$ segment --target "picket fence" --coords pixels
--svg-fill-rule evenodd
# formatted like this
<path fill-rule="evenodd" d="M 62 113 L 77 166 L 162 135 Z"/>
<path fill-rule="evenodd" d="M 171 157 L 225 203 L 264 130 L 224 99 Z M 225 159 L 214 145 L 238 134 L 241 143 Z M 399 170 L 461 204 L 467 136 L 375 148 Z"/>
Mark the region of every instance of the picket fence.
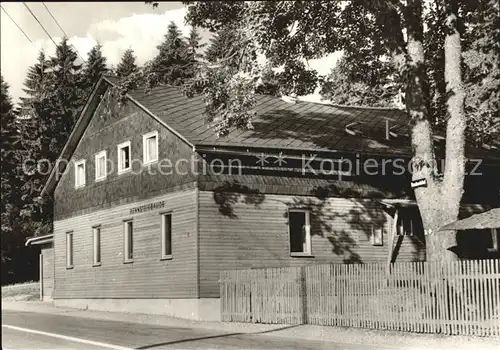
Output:
<path fill-rule="evenodd" d="M 385 264 L 340 264 L 225 271 L 221 272 L 220 288 L 221 302 L 221 316 L 223 321 L 264 323 L 305 324 L 356 327 L 416 332 L 490 336 L 500 336 L 500 259 L 450 262 L 445 266 L 422 262 L 392 264 L 389 269 Z"/>

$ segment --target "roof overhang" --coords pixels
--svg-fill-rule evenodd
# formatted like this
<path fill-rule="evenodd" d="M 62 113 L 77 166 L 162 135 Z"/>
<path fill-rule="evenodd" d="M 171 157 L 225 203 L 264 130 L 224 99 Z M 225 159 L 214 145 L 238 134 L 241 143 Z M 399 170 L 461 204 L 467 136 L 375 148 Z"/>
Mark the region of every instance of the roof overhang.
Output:
<path fill-rule="evenodd" d="M 383 205 L 388 208 L 392 208 L 411 207 L 416 207 L 418 203 L 414 200 L 408 199 L 383 199 L 378 201 Z"/>
<path fill-rule="evenodd" d="M 500 228 L 500 208 L 496 208 L 479 214 L 474 214 L 467 218 L 455 221 L 442 227 L 441 230 L 468 230 L 495 229 Z"/>
<path fill-rule="evenodd" d="M 26 240 L 25 245 L 26 246 L 35 245 L 39 245 L 43 244 L 52 243 L 53 241 L 53 234 L 48 234 L 48 235 L 32 237 Z"/>

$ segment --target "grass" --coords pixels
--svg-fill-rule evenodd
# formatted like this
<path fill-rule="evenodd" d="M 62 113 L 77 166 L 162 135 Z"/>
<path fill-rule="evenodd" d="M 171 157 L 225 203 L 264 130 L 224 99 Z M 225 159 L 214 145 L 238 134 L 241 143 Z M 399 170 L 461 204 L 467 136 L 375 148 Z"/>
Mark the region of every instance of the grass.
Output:
<path fill-rule="evenodd" d="M 39 286 L 39 282 L 31 281 L 12 285 L 2 286 L 1 289 L 2 299 L 27 301 L 28 300 L 39 300 L 40 294 Z"/>

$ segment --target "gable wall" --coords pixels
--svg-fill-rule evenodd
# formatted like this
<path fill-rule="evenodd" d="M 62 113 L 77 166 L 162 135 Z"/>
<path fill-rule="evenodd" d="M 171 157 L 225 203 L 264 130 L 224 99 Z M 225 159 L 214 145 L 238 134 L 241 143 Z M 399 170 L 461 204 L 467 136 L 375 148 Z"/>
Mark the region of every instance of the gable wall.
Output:
<path fill-rule="evenodd" d="M 192 148 L 130 101 L 122 107 L 118 107 L 115 102 L 108 106 L 103 99 L 97 108 L 88 126 L 55 190 L 54 199 L 54 219 L 58 220 L 110 207 L 114 204 L 124 204 L 188 186 L 195 181 L 195 177 L 189 171 L 191 164 L 182 163 L 178 166 L 180 170 L 189 174 L 181 175 L 174 171 L 169 176 L 167 159 L 174 165 L 178 159 L 190 159 L 193 153 Z M 158 163 L 154 164 L 150 167 L 142 167 L 143 152 L 142 143 L 142 135 L 157 129 L 159 138 L 159 160 L 165 160 L 163 164 Z M 127 140 L 131 141 L 132 172 L 117 175 L 117 145 Z M 94 155 L 103 150 L 107 150 L 108 170 L 108 176 L 104 181 L 95 182 Z M 86 158 L 86 187 L 75 190 L 74 162 Z M 160 165 L 163 165 L 163 174 L 160 173 Z M 106 107 L 110 109 L 110 113 L 105 112 Z"/>
<path fill-rule="evenodd" d="M 178 169 L 187 175 L 180 174 L 173 170 L 170 175 L 167 159 L 174 165 L 178 159 L 191 159 L 192 148 L 132 102 L 120 107 L 115 103 L 108 105 L 102 100 L 94 114 L 55 190 L 54 199 L 54 246 L 55 276 L 54 299 L 85 298 L 196 298 L 198 294 L 197 283 L 197 220 L 195 178 L 190 171 L 191 165 L 185 162 L 179 165 Z M 171 210 L 172 216 L 172 260 L 162 260 L 160 255 L 161 223 L 160 213 Z M 142 167 L 143 152 L 142 135 L 157 129 L 159 140 L 159 162 L 150 166 Z M 131 141 L 132 172 L 117 175 L 117 145 L 127 140 Z M 123 223 L 124 219 L 134 219 L 133 245 L 134 263 L 123 263 L 124 240 Z M 107 150 L 108 174 L 104 181 L 95 182 L 94 154 L 103 150 Z M 101 225 L 101 266 L 92 266 L 92 229 L 94 225 Z M 86 187 L 75 189 L 74 161 L 86 158 Z M 73 252 L 74 268 L 66 269 L 66 234 L 69 230 L 73 232 Z M 132 213 L 130 209 L 158 202 L 164 202 L 164 207 Z M 107 107 L 112 113 L 105 113 Z"/>

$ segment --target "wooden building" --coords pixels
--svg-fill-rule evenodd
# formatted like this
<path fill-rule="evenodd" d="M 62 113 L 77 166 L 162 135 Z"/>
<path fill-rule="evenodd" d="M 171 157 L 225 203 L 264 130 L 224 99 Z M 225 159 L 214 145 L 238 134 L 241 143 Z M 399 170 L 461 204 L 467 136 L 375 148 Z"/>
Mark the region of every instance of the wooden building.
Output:
<path fill-rule="evenodd" d="M 425 237 L 410 185 L 410 174 L 403 171 L 411 156 L 407 115 L 401 110 L 343 107 L 282 99 L 269 96 L 257 96 L 256 117 L 251 131 L 234 130 L 219 139 L 206 124 L 203 113 L 205 105 L 201 97 L 186 98 L 178 87 L 160 86 L 147 93 L 141 90 L 129 92 L 126 104 L 120 105 L 112 92 L 114 78 L 104 77 L 97 84 L 42 192 L 52 197 L 54 202 L 54 283 L 53 298 L 56 305 L 106 310 L 122 310 L 203 319 L 219 319 L 219 274 L 222 269 L 239 269 L 321 263 L 412 261 L 425 260 Z M 470 148 L 467 155 L 481 160 L 482 176 L 467 176 L 464 212 L 498 205 L 500 152 L 495 144 L 488 149 Z M 367 161 L 372 163 L 369 174 L 356 168 Z M 438 147 L 443 147 L 442 141 L 436 140 Z"/>

